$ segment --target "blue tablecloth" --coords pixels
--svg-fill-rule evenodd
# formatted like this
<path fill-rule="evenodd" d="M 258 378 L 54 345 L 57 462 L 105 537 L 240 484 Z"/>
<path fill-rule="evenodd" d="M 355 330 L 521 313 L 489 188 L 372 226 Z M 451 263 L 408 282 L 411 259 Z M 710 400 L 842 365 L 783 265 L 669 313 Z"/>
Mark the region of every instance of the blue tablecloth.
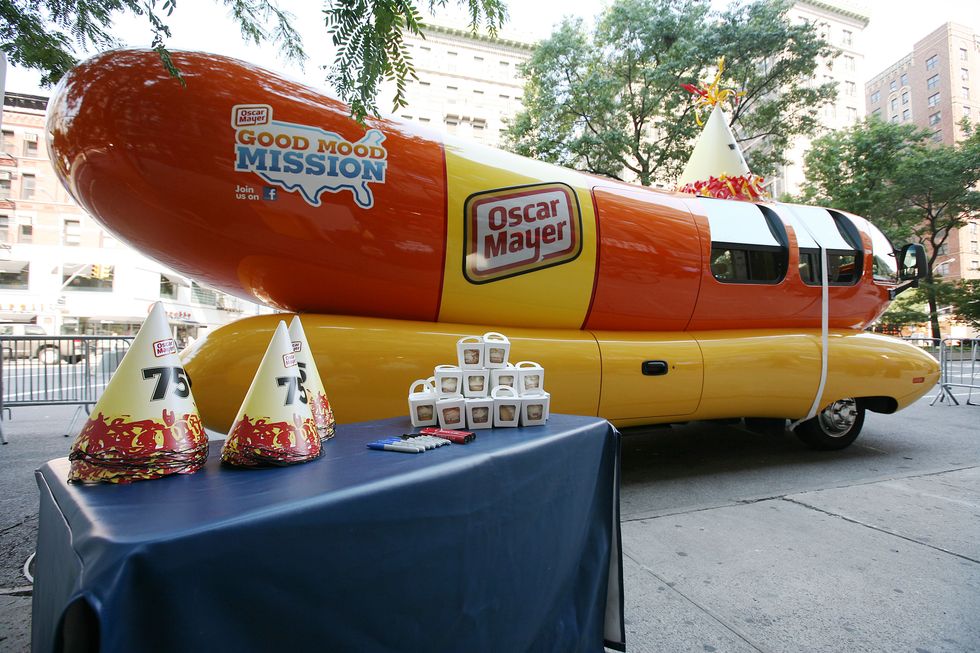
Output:
<path fill-rule="evenodd" d="M 340 426 L 318 461 L 286 468 L 238 470 L 219 466 L 220 442 L 214 442 L 207 466 L 196 474 L 118 486 L 69 486 L 67 458 L 50 461 L 36 473 L 41 496 L 37 565 L 33 604 L 33 650 L 40 653 L 94 642 L 101 651 L 405 651 L 440 652 L 601 651 L 604 644 L 623 651 L 622 578 L 618 500 L 619 435 L 606 421 L 597 418 L 553 415 L 545 427 L 482 431 L 471 445 L 452 445 L 417 455 L 368 450 L 365 442 L 410 430 L 407 420 L 395 419 Z"/>

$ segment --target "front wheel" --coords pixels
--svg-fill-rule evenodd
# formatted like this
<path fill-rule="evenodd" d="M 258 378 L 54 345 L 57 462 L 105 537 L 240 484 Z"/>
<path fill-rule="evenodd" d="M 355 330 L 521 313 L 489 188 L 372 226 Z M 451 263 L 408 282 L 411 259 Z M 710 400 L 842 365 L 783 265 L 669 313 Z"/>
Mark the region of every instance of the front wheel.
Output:
<path fill-rule="evenodd" d="M 838 450 L 846 448 L 853 443 L 860 433 L 865 419 L 865 408 L 855 398 L 846 398 L 835 401 L 825 408 L 815 417 L 800 424 L 795 430 L 796 435 L 805 443 L 812 448 L 822 450 Z"/>
<path fill-rule="evenodd" d="M 51 347 L 47 347 L 41 349 L 38 353 L 38 358 L 41 363 L 47 365 L 54 365 L 59 363 L 61 359 L 60 351 L 56 348 Z"/>

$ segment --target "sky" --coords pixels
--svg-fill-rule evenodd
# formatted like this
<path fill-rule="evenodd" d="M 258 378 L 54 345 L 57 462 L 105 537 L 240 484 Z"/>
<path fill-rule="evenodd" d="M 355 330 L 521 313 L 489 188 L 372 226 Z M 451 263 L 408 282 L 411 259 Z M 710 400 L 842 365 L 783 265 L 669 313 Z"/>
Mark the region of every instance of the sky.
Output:
<path fill-rule="evenodd" d="M 216 0 L 180 0 L 175 11 L 167 20 L 173 35 L 167 46 L 173 49 L 203 50 L 240 58 L 303 81 L 309 85 L 324 88 L 326 72 L 319 68 L 332 60 L 332 48 L 322 21 L 319 2 L 307 0 L 279 0 L 279 5 L 296 15 L 295 24 L 301 33 L 310 59 L 303 68 L 283 62 L 272 45 L 259 47 L 243 42 L 236 26 L 225 7 Z M 961 0 L 856 0 L 851 3 L 862 5 L 870 12 L 871 21 L 864 31 L 866 76 L 870 78 L 911 51 L 914 43 L 948 21 L 960 22 L 980 32 L 980 3 Z M 563 0 L 559 2 L 527 2 L 508 0 L 510 18 L 503 31 L 526 40 L 544 39 L 564 15 L 582 17 L 589 25 L 608 3 L 601 0 Z M 144 18 L 125 15 L 115 22 L 114 32 L 125 44 L 136 47 L 147 47 L 152 36 Z M 6 90 L 14 92 L 48 94 L 39 84 L 40 74 L 10 66 L 7 71 Z M 465 20 L 463 12 L 449 10 L 436 16 L 440 22 Z M 725 7 L 727 0 L 712 0 L 717 7 Z"/>

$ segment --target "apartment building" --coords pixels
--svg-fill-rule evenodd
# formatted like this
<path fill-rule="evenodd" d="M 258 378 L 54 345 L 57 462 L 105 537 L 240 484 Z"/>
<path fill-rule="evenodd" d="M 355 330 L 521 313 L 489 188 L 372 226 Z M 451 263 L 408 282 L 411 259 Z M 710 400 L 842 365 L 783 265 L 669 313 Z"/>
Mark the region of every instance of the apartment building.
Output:
<path fill-rule="evenodd" d="M 135 334 L 153 302 L 162 301 L 181 343 L 203 336 L 201 329 L 219 326 L 260 310 L 258 306 L 205 287 L 153 261 L 115 239 L 74 202 L 58 180 L 48 158 L 44 126 L 47 97 L 6 92 L 3 107 L 0 150 L 0 323 L 37 323 L 49 334 Z"/>
<path fill-rule="evenodd" d="M 934 142 L 952 145 L 964 138 L 961 122 L 964 117 L 974 123 L 980 118 L 980 34 L 974 29 L 954 23 L 946 23 L 913 45 L 913 50 L 865 83 L 865 94 L 869 114 L 894 123 L 910 123 L 931 130 Z M 980 241 L 978 220 L 972 220 L 964 227 L 951 234 L 938 253 L 935 272 L 947 279 L 980 278 Z"/>
<path fill-rule="evenodd" d="M 517 70 L 518 66 L 529 58 L 534 45 L 501 32 L 496 39 L 483 34 L 474 35 L 467 29 L 432 24 L 425 27 L 425 39 L 406 33 L 405 37 L 418 79 L 409 81 L 406 97 L 409 105 L 398 112 L 397 117 L 419 123 L 450 134 L 462 136 L 490 146 L 498 146 L 507 127 L 507 120 L 521 109 L 524 83 Z M 390 82 L 383 85 L 379 93 L 379 109 L 389 109 L 395 86 Z"/>
<path fill-rule="evenodd" d="M 789 19 L 795 22 L 805 22 L 813 25 L 826 40 L 840 52 L 838 57 L 821 61 L 812 78 L 814 85 L 836 81 L 838 94 L 836 102 L 821 108 L 818 118 L 822 130 L 833 130 L 851 126 L 866 114 L 859 82 L 865 78 L 864 65 L 865 44 L 863 31 L 869 24 L 869 12 L 865 2 L 799 0 L 792 5 L 788 13 Z M 773 196 L 778 198 L 784 194 L 798 194 L 805 179 L 803 158 L 810 147 L 811 138 L 798 136 L 785 154 L 788 162 L 767 179 L 767 186 Z"/>

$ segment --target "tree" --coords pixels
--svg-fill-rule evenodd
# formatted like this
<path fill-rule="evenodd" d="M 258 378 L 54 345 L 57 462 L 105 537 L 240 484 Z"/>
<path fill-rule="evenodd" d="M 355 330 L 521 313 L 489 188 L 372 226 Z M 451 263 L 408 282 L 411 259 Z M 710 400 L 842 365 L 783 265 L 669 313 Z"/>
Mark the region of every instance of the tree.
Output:
<path fill-rule="evenodd" d="M 54 84 L 77 63 L 76 51 L 99 51 L 118 46 L 118 41 L 111 33 L 113 15 L 119 11 L 147 17 L 151 34 L 151 47 L 160 53 L 162 63 L 176 78 L 180 76 L 166 48 L 166 40 L 171 34 L 165 19 L 176 9 L 177 0 L 0 0 L 0 47 L 14 65 L 43 71 L 42 84 Z M 405 105 L 404 86 L 414 72 L 410 56 L 402 38 L 403 31 L 422 36 L 423 24 L 416 0 L 325 0 L 323 14 L 326 29 L 338 51 L 327 78 L 360 121 L 368 113 L 378 113 L 374 98 L 382 80 L 395 80 L 397 90 L 393 102 L 395 111 Z M 278 44 L 285 59 L 301 63 L 307 59 L 300 36 L 292 24 L 293 16 L 279 7 L 275 0 L 215 0 L 227 7 L 240 27 L 242 38 L 257 45 L 267 42 Z M 472 30 L 477 31 L 483 22 L 492 35 L 506 19 L 505 0 L 456 0 L 468 9 Z M 428 11 L 445 8 L 450 0 L 427 0 Z"/>
<path fill-rule="evenodd" d="M 929 315 L 926 311 L 926 301 L 920 289 L 915 289 L 907 292 L 898 297 L 888 308 L 877 321 L 875 328 L 888 333 L 900 333 L 903 327 L 923 324 L 929 319 Z"/>
<path fill-rule="evenodd" d="M 938 303 L 949 284 L 942 282 L 935 271 L 951 232 L 980 214 L 980 193 L 976 189 L 980 176 L 980 133 L 965 122 L 960 125 L 967 138 L 953 146 L 933 143 L 931 130 L 884 122 L 875 117 L 847 129 L 835 131 L 815 140 L 805 158 L 806 183 L 803 190 L 803 200 L 853 212 L 872 220 L 895 242 L 913 241 L 923 245 L 927 254 L 927 271 L 922 286 L 928 302 L 933 338 L 939 338 Z"/>
<path fill-rule="evenodd" d="M 788 4 L 780 0 L 757 0 L 748 4 L 736 4 L 722 13 L 712 12 L 709 0 L 615 0 L 601 16 L 593 32 L 587 32 L 580 20 L 564 20 L 549 38 L 540 43 L 529 61 L 521 69 L 526 79 L 523 110 L 516 115 L 508 129 L 507 146 L 520 154 L 614 178 L 635 177 L 640 183 L 673 182 L 685 165 L 700 129 L 693 118 L 691 98 L 681 87 L 682 83 L 698 84 L 713 75 L 719 56 L 726 56 L 725 81 L 744 95 L 731 115 L 731 124 L 741 144 L 767 143 L 748 152 L 753 171 L 764 174 L 783 161 L 781 153 L 791 137 L 814 130 L 818 108 L 835 96 L 834 84 L 812 85 L 808 83 L 821 57 L 832 58 L 836 52 L 807 24 L 793 24 L 786 18 Z"/>
<path fill-rule="evenodd" d="M 956 292 L 951 294 L 950 299 L 954 315 L 960 320 L 969 324 L 975 329 L 980 329 L 980 279 L 962 280 L 956 284 Z"/>

